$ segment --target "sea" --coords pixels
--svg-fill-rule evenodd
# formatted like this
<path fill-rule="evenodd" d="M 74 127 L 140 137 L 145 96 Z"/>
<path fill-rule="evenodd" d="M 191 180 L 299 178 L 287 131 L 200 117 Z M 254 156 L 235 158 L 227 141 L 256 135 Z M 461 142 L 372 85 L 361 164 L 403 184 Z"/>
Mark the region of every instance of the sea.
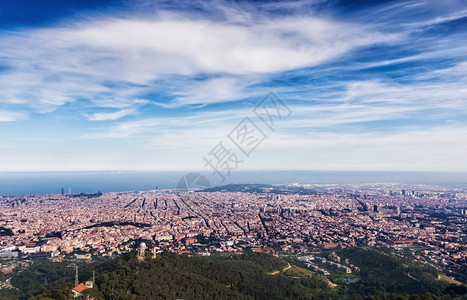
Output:
<path fill-rule="evenodd" d="M 223 179 L 217 174 L 210 172 L 157 171 L 159 172 L 0 172 L 0 196 L 7 196 L 55 194 L 60 194 L 63 188 L 65 194 L 69 192 L 74 194 L 81 193 L 108 192 L 137 191 L 171 189 L 178 188 L 182 178 L 197 178 L 186 174 L 199 173 L 208 181 L 210 186 L 216 186 L 228 184 L 289 184 L 293 183 L 306 184 L 348 184 L 381 183 L 419 184 L 455 186 L 460 187 L 467 187 L 467 172 L 406 172 L 384 171 L 234 171 Z"/>

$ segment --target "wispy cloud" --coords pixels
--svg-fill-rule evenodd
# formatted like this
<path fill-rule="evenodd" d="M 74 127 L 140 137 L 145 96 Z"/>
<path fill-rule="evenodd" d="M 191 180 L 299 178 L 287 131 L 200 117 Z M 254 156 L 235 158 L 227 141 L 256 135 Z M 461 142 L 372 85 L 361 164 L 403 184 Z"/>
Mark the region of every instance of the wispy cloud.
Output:
<path fill-rule="evenodd" d="M 115 112 L 99 113 L 94 113 L 90 115 L 87 116 L 88 120 L 93 121 L 101 121 L 116 120 L 126 116 L 131 115 L 135 113 L 135 109 L 127 109 L 125 110 L 120 110 Z"/>
<path fill-rule="evenodd" d="M 11 122 L 16 121 L 23 120 L 27 119 L 27 114 L 21 112 L 9 111 L 4 111 L 0 110 L 0 122 Z"/>

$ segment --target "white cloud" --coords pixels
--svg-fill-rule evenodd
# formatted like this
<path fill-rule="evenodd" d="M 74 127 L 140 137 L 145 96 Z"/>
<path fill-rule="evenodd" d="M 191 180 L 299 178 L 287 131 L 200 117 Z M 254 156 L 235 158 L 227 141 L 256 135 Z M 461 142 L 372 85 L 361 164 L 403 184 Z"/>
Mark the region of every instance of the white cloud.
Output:
<path fill-rule="evenodd" d="M 4 32 L 0 36 L 0 52 L 3 63 L 9 67 L 0 77 L 0 101 L 5 103 L 22 102 L 41 112 L 48 112 L 66 103 L 80 99 L 103 102 L 107 99 L 139 99 L 142 92 L 150 91 L 156 81 L 170 75 L 192 76 L 201 73 L 216 73 L 224 77 L 194 84 L 177 98 L 178 104 L 221 101 L 242 95 L 242 89 L 249 83 L 234 78 L 241 75 L 269 73 L 316 65 L 336 57 L 357 47 L 394 40 L 395 35 L 385 35 L 362 28 L 355 24 L 346 24 L 314 17 L 289 18 L 285 17 L 273 19 L 246 17 L 244 23 L 217 22 L 204 19 L 193 19 L 178 15 L 163 14 L 153 19 L 122 19 L 114 18 L 87 20 L 83 22 L 72 22 L 55 27 L 20 31 Z"/>
<path fill-rule="evenodd" d="M 88 25 L 70 30 L 66 29 L 61 33 L 75 44 L 97 50 L 94 58 L 103 55 L 109 58 L 108 62 L 117 67 L 120 63 L 126 66 L 125 70 L 146 71 L 150 79 L 157 74 L 192 74 L 198 72 L 225 72 L 235 74 L 250 72 L 277 72 L 294 68 L 313 65 L 334 57 L 355 47 L 390 40 L 388 36 L 363 30 L 323 19 L 305 17 L 290 19 L 284 18 L 262 23 L 240 24 L 217 23 L 209 21 L 166 19 L 151 21 L 113 19 L 92 23 Z M 104 70 L 108 68 L 107 62 L 103 62 Z M 119 74 L 125 78 L 128 73 Z"/>
<path fill-rule="evenodd" d="M 254 79 L 249 81 L 245 78 L 222 77 L 220 78 L 215 78 L 199 82 L 188 83 L 188 86 L 182 87 L 180 91 L 175 93 L 175 98 L 172 104 L 173 106 L 177 106 L 193 104 L 205 104 L 225 102 L 237 100 L 241 99 L 247 96 L 261 96 L 257 91 L 247 90 L 245 87 L 254 82 Z M 264 95 L 264 90 L 260 92 Z"/>
<path fill-rule="evenodd" d="M 0 122 L 10 122 L 27 119 L 27 114 L 20 112 L 8 111 L 4 111 L 0 110 Z"/>
<path fill-rule="evenodd" d="M 311 132 L 307 135 L 299 134 L 291 135 L 273 136 L 255 157 L 254 165 L 264 165 L 265 161 L 271 160 L 275 161 L 274 167 L 282 169 L 297 169 L 306 170 L 317 169 L 377 170 L 411 170 L 464 171 L 467 167 L 467 160 L 464 155 L 467 151 L 467 139 L 459 140 L 459 137 L 467 134 L 467 127 L 437 127 L 428 129 L 414 128 L 392 133 L 335 133 Z"/>
<path fill-rule="evenodd" d="M 440 127 L 422 130 L 418 128 L 389 134 L 375 133 L 340 133 L 316 132 L 289 134 L 272 134 L 247 159 L 238 151 L 239 158 L 245 161 L 239 165 L 239 170 L 320 170 L 346 169 L 351 170 L 410 170 L 465 171 L 467 164 L 465 156 L 467 149 L 467 141 L 458 138 L 467 134 L 467 127 Z M 8 144 L 0 146 L 0 160 L 3 170 L 32 170 L 56 170 L 61 167 L 67 170 L 107 170 L 111 169 L 126 170 L 201 170 L 210 171 L 204 164 L 202 159 L 225 135 L 224 128 L 211 128 L 178 129 L 174 131 L 164 131 L 147 138 L 143 143 L 120 143 L 118 147 L 120 151 L 116 151 L 114 142 L 104 139 L 94 143 L 62 144 L 50 151 L 50 142 L 27 141 L 24 145 L 30 146 L 10 149 Z M 237 151 L 227 140 L 225 144 Z"/>
<path fill-rule="evenodd" d="M 88 120 L 93 121 L 99 121 L 116 120 L 126 116 L 131 115 L 135 113 L 135 110 L 131 109 L 128 109 L 124 110 L 120 110 L 115 112 L 105 113 L 94 113 L 92 114 L 87 116 Z"/>
<path fill-rule="evenodd" d="M 103 130 L 99 128 L 92 132 L 83 134 L 83 138 L 90 139 L 100 139 L 104 138 L 119 139 L 123 139 L 131 137 L 143 137 L 147 139 L 159 139 L 162 144 L 168 139 L 160 139 L 161 136 L 170 137 L 171 141 L 178 140 L 183 140 L 182 136 L 196 139 L 202 142 L 204 138 L 215 139 L 221 138 L 231 131 L 238 122 L 248 114 L 249 110 L 229 110 L 227 111 L 202 112 L 189 115 L 169 117 L 147 118 L 136 120 L 120 122 L 107 127 Z"/>

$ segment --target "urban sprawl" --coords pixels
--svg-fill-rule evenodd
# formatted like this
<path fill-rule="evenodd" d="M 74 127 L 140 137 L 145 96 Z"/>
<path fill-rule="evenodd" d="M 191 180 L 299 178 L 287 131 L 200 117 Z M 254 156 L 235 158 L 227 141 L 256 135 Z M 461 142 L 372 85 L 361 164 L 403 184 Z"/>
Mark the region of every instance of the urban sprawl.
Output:
<path fill-rule="evenodd" d="M 62 194 L 4 197 L 0 197 L 0 245 L 1 271 L 6 274 L 22 263 L 20 258 L 49 257 L 54 260 L 60 260 L 67 255 L 82 259 L 90 259 L 94 256 L 113 256 L 134 250 L 144 241 L 158 251 L 168 251 L 191 255 L 207 255 L 218 252 L 242 252 L 246 251 L 301 254 L 305 258 L 320 250 L 361 246 L 375 246 L 399 249 L 410 249 L 414 258 L 421 262 L 452 273 L 467 271 L 467 189 L 450 187 L 392 184 L 304 185 L 295 184 L 287 186 L 237 185 L 207 191 L 188 191 L 158 190 L 139 192 L 121 192 L 71 195 Z"/>

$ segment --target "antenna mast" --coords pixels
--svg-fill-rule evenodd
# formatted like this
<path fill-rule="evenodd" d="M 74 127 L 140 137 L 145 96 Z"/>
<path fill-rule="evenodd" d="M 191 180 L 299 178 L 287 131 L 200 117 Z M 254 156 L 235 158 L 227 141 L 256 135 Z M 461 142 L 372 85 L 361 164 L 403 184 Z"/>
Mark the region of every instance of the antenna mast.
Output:
<path fill-rule="evenodd" d="M 75 286 L 78 286 L 79 282 L 78 277 L 78 267 L 76 264 L 76 268 L 75 271 L 76 269 L 75 274 Z"/>

